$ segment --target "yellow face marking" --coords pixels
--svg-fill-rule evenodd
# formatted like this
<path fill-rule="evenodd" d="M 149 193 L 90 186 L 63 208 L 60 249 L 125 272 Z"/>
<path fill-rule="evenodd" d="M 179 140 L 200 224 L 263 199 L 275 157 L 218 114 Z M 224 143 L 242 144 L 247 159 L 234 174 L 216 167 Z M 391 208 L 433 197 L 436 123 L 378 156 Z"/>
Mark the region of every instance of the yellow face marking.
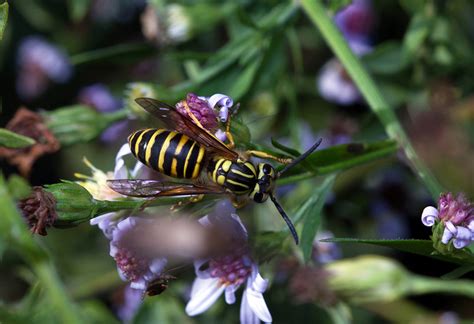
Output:
<path fill-rule="evenodd" d="M 217 177 L 217 181 L 216 182 L 220 185 L 224 185 L 225 181 L 225 177 L 224 175 L 220 175 Z"/>
<path fill-rule="evenodd" d="M 196 165 L 195 166 L 193 171 L 192 178 L 194 178 L 198 177 L 200 169 L 200 163 L 202 160 L 204 156 L 205 150 L 201 145 L 199 148 L 199 152 Z"/>
<path fill-rule="evenodd" d="M 239 182 L 229 179 L 227 179 L 227 182 L 234 185 L 239 186 L 243 188 L 246 188 L 248 191 L 249 187 L 248 186 Z"/>
<path fill-rule="evenodd" d="M 226 172 L 228 172 L 232 164 L 232 161 L 228 160 L 225 160 L 222 165 L 222 169 Z"/>
<path fill-rule="evenodd" d="M 150 139 L 150 140 L 147 145 L 145 155 L 145 160 L 147 165 L 151 165 L 150 164 L 151 151 L 155 141 L 156 137 L 164 131 L 163 129 L 160 129 L 156 131 L 155 132 Z"/>
<path fill-rule="evenodd" d="M 137 140 L 135 144 L 134 152 L 138 155 L 139 149 L 139 144 L 141 143 L 143 135 L 149 131 L 151 130 L 149 129 L 145 129 L 147 130 L 142 131 Z"/>
<path fill-rule="evenodd" d="M 165 154 L 168 148 L 173 137 L 174 137 L 179 133 L 174 132 L 170 132 L 166 139 L 165 140 L 161 148 L 158 161 L 158 171 L 159 169 L 161 173 L 162 172 L 164 171 L 163 164 L 164 166 L 164 160 Z"/>
<path fill-rule="evenodd" d="M 255 176 L 256 175 L 252 175 L 244 173 L 238 170 L 233 169 L 229 170 L 233 173 L 243 177 L 250 178 L 254 178 Z"/>

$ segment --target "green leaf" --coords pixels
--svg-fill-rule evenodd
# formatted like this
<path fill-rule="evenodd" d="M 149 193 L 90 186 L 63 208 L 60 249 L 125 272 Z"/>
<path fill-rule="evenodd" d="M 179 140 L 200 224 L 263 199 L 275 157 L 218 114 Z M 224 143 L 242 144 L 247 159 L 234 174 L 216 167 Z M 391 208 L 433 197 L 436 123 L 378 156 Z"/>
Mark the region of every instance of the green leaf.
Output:
<path fill-rule="evenodd" d="M 388 240 L 366 239 L 344 238 L 332 238 L 320 240 L 322 242 L 350 243 L 368 244 L 392 248 L 402 251 L 417 254 L 444 261 L 464 265 L 474 265 L 474 258 L 466 252 L 464 260 L 462 259 L 448 255 L 440 255 L 433 247 L 433 242 L 430 240 L 404 239 L 398 240 Z"/>
<path fill-rule="evenodd" d="M 443 279 L 449 280 L 456 279 L 466 274 L 467 273 L 474 271 L 474 265 L 467 265 L 456 268 L 455 270 L 454 270 L 440 277 Z"/>
<path fill-rule="evenodd" d="M 282 231 L 280 232 L 268 232 L 260 233 L 256 236 L 254 244 L 251 245 L 254 246 L 255 256 L 259 264 L 266 262 L 270 260 L 275 256 L 281 253 L 284 247 L 284 243 L 288 237 L 288 231 Z"/>
<path fill-rule="evenodd" d="M 332 0 L 328 1 L 327 5 L 330 10 L 335 13 L 338 11 L 343 9 L 350 4 L 351 4 L 352 0 Z"/>
<path fill-rule="evenodd" d="M 14 174 L 8 178 L 8 182 L 7 183 L 8 189 L 12 197 L 16 200 L 18 200 L 26 198 L 31 192 L 31 188 L 27 181 L 22 177 L 18 175 Z"/>
<path fill-rule="evenodd" d="M 272 145 L 276 148 L 294 157 L 301 155 L 301 153 L 297 150 L 284 145 L 280 143 L 272 137 L 271 140 Z"/>
<path fill-rule="evenodd" d="M 24 148 L 32 145 L 35 144 L 35 140 L 33 139 L 16 133 L 3 128 L 0 128 L 0 146 L 2 146 L 12 148 Z"/>
<path fill-rule="evenodd" d="M 0 5 L 0 40 L 4 39 L 3 38 L 3 35 L 7 24 L 8 18 L 8 12 L 9 6 L 7 2 L 4 2 L 4 3 Z"/>
<path fill-rule="evenodd" d="M 416 53 L 421 47 L 424 42 L 432 29 L 433 23 L 433 19 L 424 15 L 424 13 L 419 13 L 413 16 L 407 31 L 406 32 L 403 41 L 403 47 L 407 52 L 407 53 L 412 55 Z"/>
<path fill-rule="evenodd" d="M 77 22 L 82 20 L 84 18 L 87 13 L 91 3 L 91 0 L 68 0 L 68 4 L 69 14 L 73 21 Z"/>
<path fill-rule="evenodd" d="M 397 151 L 397 144 L 391 140 L 385 140 L 368 144 L 361 144 L 353 143 L 334 146 L 321 150 L 315 152 L 308 157 L 305 162 L 310 164 L 312 169 L 305 169 L 303 164 L 296 166 L 288 172 L 289 174 L 278 181 L 280 185 L 294 182 L 306 178 L 314 177 L 316 175 L 328 174 L 347 169 L 391 155 Z M 314 169 L 316 172 L 309 172 Z"/>
<path fill-rule="evenodd" d="M 406 51 L 400 43 L 396 41 L 389 41 L 381 44 L 376 47 L 373 52 L 365 55 L 361 58 L 362 62 L 367 69 L 371 72 L 378 74 L 393 74 L 401 71 L 407 66 L 409 62 L 409 58 Z"/>
<path fill-rule="evenodd" d="M 112 60 L 122 61 L 125 58 L 143 57 L 148 56 L 152 54 L 156 51 L 151 45 L 144 43 L 130 43 L 128 44 L 121 44 L 104 48 L 97 49 L 73 55 L 70 58 L 70 60 L 73 65 L 77 65 L 93 63 L 99 61 L 103 61 L 107 60 L 109 62 Z"/>
<path fill-rule="evenodd" d="M 336 174 L 333 174 L 326 177 L 320 186 L 316 188 L 312 195 L 300 209 L 295 216 L 295 223 L 301 219 L 304 221 L 300 244 L 305 262 L 309 260 L 312 252 L 313 242 L 320 224 L 323 206 L 336 178 Z"/>

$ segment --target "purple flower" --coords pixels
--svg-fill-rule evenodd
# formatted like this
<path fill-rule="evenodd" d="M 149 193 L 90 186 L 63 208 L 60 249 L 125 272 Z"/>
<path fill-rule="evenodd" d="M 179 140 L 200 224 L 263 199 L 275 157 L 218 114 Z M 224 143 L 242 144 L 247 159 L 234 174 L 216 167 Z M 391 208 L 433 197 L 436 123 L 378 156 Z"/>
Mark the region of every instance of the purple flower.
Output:
<path fill-rule="evenodd" d="M 186 306 L 186 313 L 191 316 L 195 316 L 204 312 L 224 293 L 226 303 L 231 304 L 236 302 L 235 292 L 242 284 L 246 284 L 241 303 L 240 318 L 241 323 L 256 323 L 260 321 L 271 322 L 272 318 L 263 297 L 263 293 L 268 285 L 267 280 L 263 279 L 259 273 L 257 264 L 252 260 L 247 242 L 247 232 L 240 219 L 228 202 L 222 202 L 213 213 L 202 218 L 200 222 L 205 226 L 215 226 L 226 233 L 231 242 L 227 253 L 208 259 L 194 261 L 196 277 L 192 287 L 190 300 Z"/>
<path fill-rule="evenodd" d="M 350 105 L 355 103 L 361 99 L 361 96 L 359 91 L 343 67 L 337 59 L 333 58 L 323 66 L 317 78 L 317 87 L 321 96 L 328 101 L 341 105 Z M 355 54 L 361 56 L 371 51 L 371 47 L 362 43 L 356 42 L 348 42 Z"/>
<path fill-rule="evenodd" d="M 118 110 L 122 105 L 121 100 L 114 97 L 110 91 L 105 85 L 97 83 L 83 88 L 80 92 L 78 97 L 78 101 L 83 104 L 90 106 L 94 108 L 100 112 L 112 112 Z"/>
<path fill-rule="evenodd" d="M 322 231 L 318 232 L 313 242 L 312 259 L 316 262 L 321 264 L 325 264 L 341 258 L 341 252 L 339 248 L 336 243 L 332 242 L 320 242 L 320 240 L 328 238 L 334 238 L 333 232 L 328 231 Z"/>
<path fill-rule="evenodd" d="M 368 43 L 370 35 L 374 25 L 375 19 L 374 11 L 373 11 L 371 3 L 369 0 L 354 0 L 352 3 L 337 13 L 334 18 L 336 25 L 338 26 L 345 38 L 363 43 Z"/>
<path fill-rule="evenodd" d="M 69 80 L 72 74 L 72 67 L 66 54 L 60 49 L 40 37 L 34 36 L 30 36 L 21 41 L 19 48 L 17 62 L 19 70 L 16 85 L 19 96 L 26 100 L 34 99 L 40 95 L 47 87 L 50 80 L 58 83 L 64 83 Z"/>
<path fill-rule="evenodd" d="M 122 321 L 127 323 L 131 321 L 135 315 L 143 301 L 143 291 L 138 289 L 134 289 L 127 285 L 123 293 L 124 294 L 122 303 L 119 306 L 117 310 L 117 315 Z"/>
<path fill-rule="evenodd" d="M 119 222 L 112 234 L 110 245 L 110 255 L 115 259 L 120 276 L 122 280 L 131 282 L 130 287 L 134 289 L 138 289 L 144 291 L 147 289 L 149 283 L 156 279 L 162 274 L 163 270 L 167 263 L 167 258 L 151 257 L 144 254 L 133 246 L 133 242 L 129 238 L 136 235 L 153 221 L 139 217 L 128 217 Z"/>
<path fill-rule="evenodd" d="M 193 119 L 197 124 L 214 133 L 221 141 L 225 141 L 226 137 L 225 133 L 222 129 L 218 129 L 218 119 L 221 123 L 225 123 L 228 119 L 231 113 L 231 109 L 233 105 L 233 100 L 228 96 L 221 94 L 215 94 L 210 97 L 203 97 L 192 93 L 188 93 L 186 99 L 176 103 L 176 108 L 181 114 L 186 115 Z"/>
<path fill-rule="evenodd" d="M 93 84 L 82 89 L 79 94 L 78 101 L 83 104 L 93 107 L 99 112 L 108 113 L 113 112 L 121 108 L 123 105 L 121 100 L 114 97 L 108 88 L 102 84 Z M 129 125 L 128 120 L 124 120 L 115 123 L 102 132 L 101 137 L 102 141 L 111 143 L 115 142 L 122 132 L 126 131 Z"/>
<path fill-rule="evenodd" d="M 438 203 L 438 210 L 435 207 L 429 206 L 423 210 L 421 219 L 423 224 L 430 227 L 434 225 L 438 222 L 442 222 L 445 228 L 441 240 L 442 244 L 447 244 L 452 240 L 454 248 L 461 249 L 469 245 L 474 239 L 474 206 L 463 194 L 459 194 L 455 197 L 452 193 L 445 193 L 440 196 Z"/>

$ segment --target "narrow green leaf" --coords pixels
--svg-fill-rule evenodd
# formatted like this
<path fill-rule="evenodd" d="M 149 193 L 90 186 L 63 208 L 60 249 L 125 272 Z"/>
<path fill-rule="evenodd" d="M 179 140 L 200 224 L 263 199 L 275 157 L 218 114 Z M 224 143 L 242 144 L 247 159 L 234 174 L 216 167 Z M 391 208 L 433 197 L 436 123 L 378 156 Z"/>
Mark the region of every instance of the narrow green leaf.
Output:
<path fill-rule="evenodd" d="M 474 271 L 474 265 L 467 265 L 456 268 L 455 270 L 454 270 L 440 277 L 443 279 L 449 280 L 456 279 L 466 274 L 467 273 Z"/>
<path fill-rule="evenodd" d="M 3 35 L 7 24 L 8 18 L 8 12 L 9 6 L 7 2 L 4 2 L 4 3 L 0 5 L 0 40 L 4 39 L 3 38 Z"/>
<path fill-rule="evenodd" d="M 326 177 L 320 186 L 314 191 L 312 195 L 300 209 L 300 210 L 295 216 L 295 222 L 299 221 L 299 219 L 303 219 L 304 222 L 301 237 L 301 241 L 300 245 L 302 250 L 305 262 L 306 262 L 310 259 L 313 245 L 313 241 L 319 227 L 321 219 L 322 210 L 328 194 L 334 183 L 337 174 L 333 174 Z"/>
<path fill-rule="evenodd" d="M 368 244 L 392 248 L 405 252 L 413 253 L 448 262 L 464 265 L 474 265 L 474 260 L 473 256 L 466 252 L 463 259 L 447 255 L 442 255 L 436 252 L 433 246 L 433 242 L 429 240 L 407 239 L 395 240 L 360 239 L 350 238 L 333 238 L 329 239 L 324 239 L 320 241 L 324 242 L 351 243 Z"/>
<path fill-rule="evenodd" d="M 294 158 L 302 154 L 297 150 L 289 147 L 279 142 L 275 139 L 272 136 L 271 141 L 272 145 L 276 148 L 284 152 L 293 156 Z"/>
<path fill-rule="evenodd" d="M 319 175 L 328 174 L 339 171 L 344 170 L 394 154 L 397 150 L 397 143 L 391 140 L 385 140 L 367 144 L 360 144 L 356 143 L 333 146 L 322 150 L 318 150 L 309 156 L 305 161 L 312 168 L 306 168 L 304 163 L 295 167 L 289 171 L 287 175 L 278 181 L 279 185 L 290 183 Z M 315 170 L 314 173 L 310 171 Z"/>
<path fill-rule="evenodd" d="M 408 53 L 413 54 L 418 51 L 419 51 L 423 43 L 431 31 L 432 30 L 433 20 L 431 17 L 427 17 L 422 11 L 411 18 L 410 24 L 404 38 L 403 43 L 403 47 Z"/>
<path fill-rule="evenodd" d="M 12 148 L 24 148 L 32 145 L 35 144 L 35 140 L 31 138 L 18 134 L 3 128 L 0 128 L 0 146 L 2 146 Z"/>
<path fill-rule="evenodd" d="M 71 56 L 70 60 L 73 65 L 78 65 L 92 63 L 98 61 L 108 60 L 109 61 L 113 59 L 122 60 L 124 58 L 140 56 L 140 57 L 150 55 L 156 51 L 151 45 L 144 43 L 131 43 L 129 44 L 121 44 L 109 47 L 97 49 L 77 54 Z"/>

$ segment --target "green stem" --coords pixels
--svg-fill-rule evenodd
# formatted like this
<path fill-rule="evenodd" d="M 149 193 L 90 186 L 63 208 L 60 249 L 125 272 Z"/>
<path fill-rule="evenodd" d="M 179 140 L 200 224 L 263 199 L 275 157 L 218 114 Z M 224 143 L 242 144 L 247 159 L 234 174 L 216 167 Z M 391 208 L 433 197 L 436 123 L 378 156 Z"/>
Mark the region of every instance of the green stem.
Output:
<path fill-rule="evenodd" d="M 120 110 L 108 113 L 103 114 L 104 118 L 110 123 L 111 123 L 122 120 L 127 118 L 129 114 L 129 111 L 126 109 L 122 109 Z"/>
<path fill-rule="evenodd" d="M 413 294 L 418 295 L 430 293 L 442 293 L 463 295 L 474 299 L 474 282 L 467 280 L 442 280 L 440 279 L 421 276 L 413 276 L 410 287 L 410 293 Z"/>
<path fill-rule="evenodd" d="M 434 199 L 437 199 L 443 190 L 441 186 L 417 155 L 397 117 L 382 95 L 376 84 L 364 68 L 359 60 L 349 47 L 346 41 L 326 12 L 326 8 L 322 4 L 320 0 L 301 0 L 302 7 L 313 23 L 320 31 L 323 37 L 340 61 L 366 100 L 368 104 L 384 126 L 386 132 L 390 138 L 396 140 L 399 145 L 404 151 L 407 157 L 418 175 L 427 187 Z"/>
<path fill-rule="evenodd" d="M 138 201 L 130 200 L 108 201 L 98 200 L 96 201 L 97 207 L 97 211 L 94 217 L 107 213 L 113 212 L 117 212 L 123 210 L 131 210 L 138 209 L 146 207 L 153 207 L 173 204 L 183 200 L 183 197 L 160 197 L 159 199 L 149 200 L 144 200 Z"/>

